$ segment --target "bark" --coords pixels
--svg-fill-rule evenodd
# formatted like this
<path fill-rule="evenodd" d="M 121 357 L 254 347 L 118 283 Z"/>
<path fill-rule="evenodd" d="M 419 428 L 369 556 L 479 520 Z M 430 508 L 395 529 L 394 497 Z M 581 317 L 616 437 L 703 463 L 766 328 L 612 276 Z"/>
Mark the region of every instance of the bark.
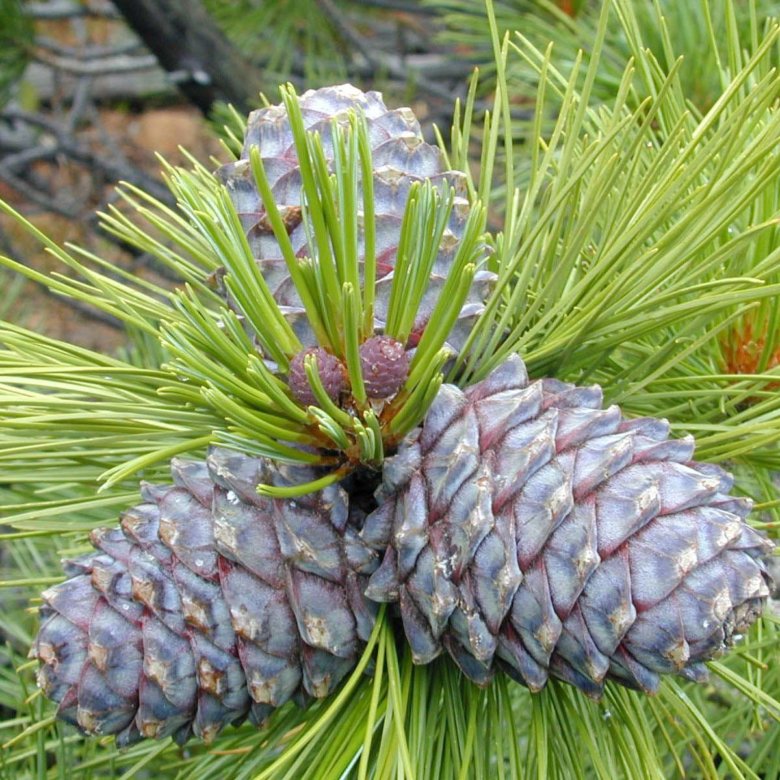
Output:
<path fill-rule="evenodd" d="M 180 91 L 205 114 L 209 113 L 215 101 L 220 100 L 231 103 L 243 112 L 257 104 L 257 96 L 260 90 L 260 74 L 255 66 L 243 57 L 220 30 L 199 0 L 113 0 L 116 7 L 173 79 Z"/>

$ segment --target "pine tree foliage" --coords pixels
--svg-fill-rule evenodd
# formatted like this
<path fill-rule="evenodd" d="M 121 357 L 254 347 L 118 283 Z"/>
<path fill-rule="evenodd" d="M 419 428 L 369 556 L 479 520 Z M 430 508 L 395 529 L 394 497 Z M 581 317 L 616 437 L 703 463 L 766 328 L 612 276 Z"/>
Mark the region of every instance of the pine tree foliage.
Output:
<path fill-rule="evenodd" d="M 209 0 L 206 4 L 209 11 L 233 41 L 250 56 L 264 63 L 264 75 L 267 83 L 287 79 L 293 71 L 300 73 L 307 83 L 321 84 L 345 81 L 349 59 L 344 55 L 348 48 L 333 20 L 316 0 L 283 0 L 279 2 L 267 3 L 254 0 L 227 3 Z M 359 19 L 365 17 L 365 10 L 360 3 L 339 2 L 338 13 L 355 16 Z"/>
<path fill-rule="evenodd" d="M 33 39 L 32 23 L 23 12 L 21 0 L 0 0 L 0 107 L 7 101 L 13 84 L 21 75 L 29 57 Z"/>
<path fill-rule="evenodd" d="M 609 101 L 619 88 L 625 62 L 635 54 L 638 40 L 653 53 L 667 73 L 682 54 L 678 81 L 686 100 L 698 111 L 708 111 L 723 90 L 725 77 L 736 72 L 737 63 L 722 46 L 712 46 L 713 36 L 722 41 L 725 33 L 743 48 L 754 47 L 764 33 L 766 21 L 780 13 L 780 5 L 774 0 L 755 0 L 749 3 L 736 3 L 729 0 L 711 0 L 682 3 L 671 0 L 659 0 L 653 3 L 636 3 L 612 16 L 608 23 L 607 36 L 598 54 L 600 66 L 594 82 L 593 97 L 600 101 Z M 522 0 L 513 3 L 500 0 L 493 5 L 499 32 L 517 33 L 542 51 L 553 41 L 556 66 L 568 77 L 581 51 L 586 62 L 594 51 L 593 43 L 599 22 L 600 3 L 591 1 L 565 2 L 558 0 Z M 424 0 L 431 9 L 441 11 L 444 28 L 441 36 L 446 43 L 458 45 L 473 58 L 475 64 L 494 73 L 488 38 L 488 22 L 478 7 L 464 0 Z M 533 99 L 538 80 L 534 70 L 519 59 L 509 65 L 516 105 Z M 642 86 L 635 84 L 643 98 Z"/>
<path fill-rule="evenodd" d="M 59 247 L 6 205 L 63 269 L 47 276 L 4 257 L 4 267 L 121 318 L 137 345 L 122 356 L 108 356 L 41 336 L 8 322 L 0 324 L 0 480 L 4 499 L 2 549 L 4 607 L 0 627 L 8 642 L 0 655 L 1 777 L 245 778 L 434 777 L 566 778 L 771 777 L 778 773 L 779 700 L 778 618 L 769 611 L 732 655 L 710 664 L 711 682 L 701 687 L 666 679 L 658 696 L 649 697 L 609 685 L 598 703 L 555 681 L 535 695 L 500 676 L 485 690 L 472 685 L 444 658 L 419 668 L 399 642 L 390 612 L 381 612 L 357 667 L 333 696 L 303 709 L 285 704 L 259 733 L 249 725 L 223 733 L 210 746 L 146 742 L 119 753 L 108 741 L 85 739 L 54 720 L 50 705 L 34 689 L 34 665 L 24 659 L 36 629 L 37 593 L 62 577 L 58 559 L 87 551 L 86 533 L 137 501 L 137 479 L 161 480 L 172 456 L 198 457 L 214 442 L 277 458 L 301 458 L 279 443 L 296 425 L 292 408 L 281 422 L 273 404 L 284 403 L 263 361 L 249 359 L 245 334 L 208 282 L 221 265 L 248 272 L 247 252 L 229 201 L 208 168 L 193 162 L 191 169 L 165 168 L 178 204 L 175 210 L 130 187 L 124 188 L 127 209 L 103 216 L 104 226 L 153 254 L 183 279 L 173 292 L 124 273 L 77 247 Z M 481 379 L 513 352 L 522 354 L 533 377 L 550 376 L 579 383 L 599 382 L 627 414 L 668 417 L 676 431 L 696 434 L 698 458 L 722 462 L 737 473 L 739 490 L 760 500 L 752 523 L 776 538 L 780 503 L 771 479 L 780 459 L 780 369 L 770 360 L 778 348 L 777 307 L 780 279 L 778 74 L 775 67 L 780 29 L 775 21 L 754 24 L 749 42 L 740 40 L 729 3 L 725 36 L 709 35 L 708 51 L 719 51 L 721 93 L 707 109 L 691 109 L 675 59 L 644 49 L 629 0 L 603 4 L 590 57 L 565 65 L 551 50 L 518 36 L 500 38 L 494 16 L 487 16 L 495 53 L 495 106 L 484 118 L 473 115 L 476 81 L 467 104 L 459 107 L 448 153 L 450 166 L 472 177 L 471 190 L 494 216 L 489 265 L 499 279 L 473 334 L 443 377 L 463 385 Z M 534 120 L 520 145 L 511 112 L 512 72 L 521 62 L 538 73 Z M 630 42 L 633 60 L 623 59 L 612 99 L 597 98 L 601 54 L 614 23 Z M 728 339 L 747 330 L 761 335 L 758 361 L 747 373 L 728 361 Z M 470 166 L 472 130 L 481 137 L 479 175 Z M 310 435 L 301 420 L 297 435 Z"/>

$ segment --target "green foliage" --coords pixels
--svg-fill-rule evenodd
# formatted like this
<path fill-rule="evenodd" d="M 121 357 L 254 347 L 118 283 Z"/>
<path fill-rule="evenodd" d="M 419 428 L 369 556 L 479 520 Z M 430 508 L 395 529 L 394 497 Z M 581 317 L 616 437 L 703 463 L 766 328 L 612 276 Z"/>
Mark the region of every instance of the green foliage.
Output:
<path fill-rule="evenodd" d="M 774 0 L 739 2 L 732 0 L 659 0 L 633 3 L 617 8 L 609 20 L 603 45 L 594 47 L 602 3 L 588 0 L 574 4 L 549 0 L 498 0 L 493 4 L 499 32 L 521 33 L 527 43 L 543 52 L 552 41 L 555 66 L 567 80 L 572 73 L 581 51 L 585 64 L 595 52 L 600 61 L 591 96 L 594 102 L 611 100 L 619 89 L 625 64 L 633 56 L 639 65 L 645 57 L 638 56 L 637 42 L 658 60 L 662 72 L 669 72 L 681 55 L 679 83 L 682 94 L 697 111 L 704 112 L 711 108 L 728 82 L 739 70 L 739 54 L 741 50 L 755 47 L 766 31 L 768 18 L 780 15 L 780 4 Z M 476 65 L 492 70 L 487 21 L 478 4 L 466 0 L 426 0 L 426 4 L 435 9 L 441 8 L 445 26 L 444 41 L 458 45 L 472 57 Z M 532 103 L 539 80 L 534 68 L 519 59 L 510 64 L 513 105 L 521 108 Z M 641 84 L 634 84 L 639 101 L 648 94 Z M 728 39 L 738 41 L 739 48 L 721 45 Z M 777 64 L 780 51 L 776 47 L 772 63 Z"/>
<path fill-rule="evenodd" d="M 41 588 L 61 575 L 56 558 L 86 550 L 85 532 L 135 502 L 138 476 L 158 480 L 174 453 L 197 454 L 214 441 L 283 459 L 307 456 L 282 442 L 318 443 L 323 432 L 293 403 L 208 283 L 209 274 L 224 265 L 243 316 L 256 320 L 269 354 L 282 363 L 298 346 L 266 294 L 226 195 L 206 169 L 194 163 L 191 170 L 165 168 L 179 205 L 171 210 L 133 187 L 124 189 L 133 217 L 112 210 L 103 225 L 179 272 L 183 284 L 172 292 L 125 274 L 82 250 L 60 248 L 16 215 L 69 273 L 46 276 L 3 258 L 4 267 L 118 316 L 155 349 L 113 358 L 40 336 L 7 322 L 0 327 L 0 471 L 8 532 L 2 537 L 4 606 L 0 628 L 8 640 L 0 658 L 0 705 L 10 714 L 0 726 L 0 778 L 315 778 L 365 777 L 519 778 L 752 778 L 777 776 L 780 697 L 777 619 L 768 614 L 729 657 L 711 664 L 712 680 L 703 686 L 667 681 L 655 699 L 609 685 L 603 702 L 593 702 L 561 683 L 533 695 L 501 676 L 484 691 L 469 684 L 445 659 L 419 669 L 396 641 L 393 618 L 383 611 L 359 666 L 335 696 L 302 710 L 285 705 L 260 732 L 248 726 L 226 731 L 210 746 L 146 742 L 120 753 L 107 740 L 83 739 L 53 719 L 51 706 L 34 692 L 33 668 L 23 660 L 35 630 L 35 616 L 25 609 Z M 459 384 L 477 380 L 513 351 L 524 355 L 533 374 L 603 384 L 607 397 L 634 415 L 668 416 L 677 429 L 696 433 L 701 456 L 735 465 L 740 490 L 761 500 L 754 523 L 777 536 L 779 503 L 771 476 L 780 463 L 780 369 L 770 361 L 778 346 L 777 303 L 780 286 L 779 76 L 773 68 L 780 31 L 771 23 L 746 42 L 729 21 L 726 36 L 707 35 L 705 53 L 720 50 L 719 95 L 700 112 L 691 109 L 679 66 L 646 50 L 637 33 L 638 4 L 617 0 L 599 15 L 589 58 L 571 63 L 517 35 L 503 40 L 488 20 L 497 57 L 495 105 L 483 121 L 473 115 L 476 83 L 454 129 L 449 160 L 467 173 L 472 129 L 482 140 L 480 174 L 470 184 L 501 229 L 489 241 L 498 283 L 464 353 L 447 370 Z M 322 175 L 315 141 L 296 139 L 312 163 L 306 199 L 321 266 L 298 281 L 313 299 L 307 309 L 332 347 L 350 353 L 344 330 L 364 328 L 371 294 L 355 282 L 351 251 L 356 227 L 342 216 L 357 196 L 353 178 L 365 163 L 356 121 L 333 177 Z M 411 266 L 426 262 L 425 245 L 448 201 L 421 187 L 406 214 Z M 515 145 L 510 99 L 519 65 L 537 73 L 534 122 L 523 144 Z M 764 339 L 754 372 L 733 371 L 726 358 L 726 334 L 744 332 L 746 317 Z M 615 28 L 630 44 L 634 62 L 622 57 L 611 96 L 599 91 Z M 335 436 L 360 438 L 358 424 L 329 415 L 315 419 Z M 354 310 L 333 316 L 318 294 L 332 288 Z M 464 270 L 471 264 L 483 223 L 479 215 Z M 407 315 L 398 307 L 391 325 L 403 334 Z M 425 391 L 410 408 L 409 425 L 425 406 Z M 418 388 L 436 387 L 436 376 L 417 374 Z M 408 289 L 398 289 L 399 301 L 416 297 L 413 279 Z"/>
<path fill-rule="evenodd" d="M 434 312 L 436 326 L 427 330 L 410 365 L 409 377 L 395 398 L 377 415 L 363 392 L 357 347 L 373 330 L 373 286 L 361 281 L 374 279 L 372 190 L 359 184 L 369 179 L 372 168 L 366 125 L 355 117 L 349 132 L 334 128 L 337 175 L 330 176 L 318 137 L 305 133 L 293 91 L 282 90 L 290 114 L 301 166 L 305 201 L 303 217 L 313 238 L 311 258 L 297 258 L 267 182 L 259 154 L 251 155 L 251 166 L 291 276 L 319 342 L 347 361 L 357 406 L 351 413 L 336 407 L 321 389 L 321 406 L 302 409 L 292 398 L 286 382 L 268 364 L 285 373 L 290 359 L 303 348 L 262 277 L 227 192 L 207 169 L 193 161 L 191 170 L 165 166 L 167 182 L 178 203 L 177 211 L 129 185 L 123 195 L 133 217 L 114 207 L 102 218 L 105 229 L 126 243 L 151 254 L 181 277 L 182 285 L 171 291 L 110 267 L 98 257 L 82 249 L 58 247 L 7 204 L 0 205 L 77 276 L 47 276 L 7 258 L 1 263 L 61 294 L 93 304 L 159 344 L 161 359 L 146 367 L 52 342 L 10 324 L 0 324 L 0 367 L 8 393 L 18 401 L 5 417 L 8 431 L 37 427 L 42 415 L 50 424 L 70 425 L 68 442 L 43 437 L 40 448 L 13 450 L 7 459 L 9 479 L 38 462 L 37 475 L 55 452 L 56 470 L 65 462 L 82 467 L 86 447 L 94 468 L 87 480 L 99 478 L 105 490 L 140 472 L 163 467 L 172 456 L 218 444 L 277 459 L 332 467 L 325 480 L 333 482 L 357 463 L 381 466 L 385 441 L 395 441 L 420 422 L 441 381 L 441 370 L 448 356 L 443 343 L 468 291 L 483 244 L 484 210 L 475 203 L 453 264 L 454 271 Z M 413 190 L 401 225 L 401 246 L 390 305 L 390 334 L 404 335 L 414 320 L 450 207 L 449 199 L 427 184 Z M 360 199 L 367 255 L 363 270 L 358 268 L 359 229 L 355 210 Z M 230 296 L 231 309 L 211 287 L 217 272 Z M 263 488 L 270 494 L 309 492 L 313 484 L 288 488 Z M 259 343 L 253 343 L 243 324 L 250 326 Z M 80 420 L 87 403 L 91 412 Z"/>
<path fill-rule="evenodd" d="M 21 0 L 0 0 L 0 107 L 8 100 L 11 88 L 21 75 L 27 63 L 32 45 L 33 39 L 32 25 L 29 19 L 23 12 Z"/>
<path fill-rule="evenodd" d="M 206 7 L 232 40 L 249 56 L 263 64 L 266 82 L 270 86 L 285 81 L 295 72 L 299 73 L 307 83 L 316 86 L 345 80 L 347 69 L 346 49 L 332 20 L 316 0 L 276 0 L 270 3 L 259 0 L 240 0 L 228 3 L 217 0 L 207 0 Z M 353 13 L 360 8 L 361 3 L 339 2 L 340 13 Z"/>
<path fill-rule="evenodd" d="M 687 110 L 677 69 L 667 75 L 650 54 L 626 69 L 614 102 L 591 107 L 599 59 L 577 68 L 568 82 L 555 69 L 551 56 L 526 47 L 523 39 L 507 40 L 505 49 L 531 62 L 543 80 L 538 94 L 537 143 L 514 151 L 507 143 L 506 170 L 526 168 L 527 188 L 507 193 L 504 230 L 495 237 L 501 279 L 488 305 L 489 314 L 471 335 L 471 356 L 462 358 L 453 373 L 479 379 L 512 352 L 521 352 L 535 375 L 554 374 L 577 382 L 600 381 L 609 397 L 633 413 L 666 416 L 698 435 L 700 452 L 708 458 L 776 463 L 778 396 L 771 388 L 778 371 L 765 363 L 755 375 L 726 376 L 720 338 L 732 322 L 750 315 L 767 334 L 766 355 L 771 355 L 778 347 L 777 317 L 780 189 L 777 172 L 780 120 L 776 108 L 778 81 L 771 64 L 780 31 L 775 22 L 752 56 L 735 55 L 740 69 L 713 108 L 700 118 Z M 556 122 L 548 132 L 542 132 L 541 119 L 548 90 L 559 105 Z M 627 100 L 635 80 L 644 78 L 649 97 L 633 110 Z M 738 447 L 759 429 L 768 439 Z M 610 26 L 604 14 L 597 36 L 603 41 Z M 619 13 L 630 20 L 632 5 L 617 3 Z M 499 80 L 510 93 L 506 68 L 499 67 Z M 744 405 L 749 397 L 762 403 Z"/>

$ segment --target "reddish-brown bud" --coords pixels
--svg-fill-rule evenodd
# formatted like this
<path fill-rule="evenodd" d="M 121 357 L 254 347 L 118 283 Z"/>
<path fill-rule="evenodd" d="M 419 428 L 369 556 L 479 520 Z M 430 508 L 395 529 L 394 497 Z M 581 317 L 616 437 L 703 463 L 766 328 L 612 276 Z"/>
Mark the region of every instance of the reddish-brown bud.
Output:
<path fill-rule="evenodd" d="M 304 350 L 296 355 L 291 361 L 288 377 L 288 383 L 295 398 L 304 406 L 317 405 L 317 400 L 311 387 L 305 368 L 304 359 L 309 355 L 315 356 L 318 371 L 321 382 L 328 396 L 332 401 L 337 401 L 340 394 L 346 389 L 347 381 L 345 368 L 339 359 L 322 348 L 318 347 Z"/>
<path fill-rule="evenodd" d="M 384 398 L 394 395 L 400 388 L 408 376 L 409 360 L 404 345 L 391 337 L 382 335 L 370 338 L 361 345 L 359 350 L 363 377 L 367 395 L 373 398 Z"/>

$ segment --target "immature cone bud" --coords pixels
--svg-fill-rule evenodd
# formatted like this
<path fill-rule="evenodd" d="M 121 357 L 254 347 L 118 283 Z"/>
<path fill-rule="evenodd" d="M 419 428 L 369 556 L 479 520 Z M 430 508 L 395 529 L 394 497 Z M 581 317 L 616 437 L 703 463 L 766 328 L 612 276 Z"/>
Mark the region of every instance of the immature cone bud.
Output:
<path fill-rule="evenodd" d="M 386 398 L 396 394 L 408 376 L 409 360 L 404 345 L 391 337 L 382 335 L 370 338 L 361 345 L 359 350 L 362 372 L 367 395 L 372 398 Z"/>
<path fill-rule="evenodd" d="M 304 406 L 319 405 L 311 386 L 305 368 L 305 358 L 309 355 L 315 356 L 319 376 L 324 389 L 330 399 L 334 401 L 338 400 L 340 394 L 345 390 L 347 383 L 345 368 L 337 358 L 321 347 L 307 349 L 294 356 L 290 363 L 288 383 L 295 398 Z"/>

